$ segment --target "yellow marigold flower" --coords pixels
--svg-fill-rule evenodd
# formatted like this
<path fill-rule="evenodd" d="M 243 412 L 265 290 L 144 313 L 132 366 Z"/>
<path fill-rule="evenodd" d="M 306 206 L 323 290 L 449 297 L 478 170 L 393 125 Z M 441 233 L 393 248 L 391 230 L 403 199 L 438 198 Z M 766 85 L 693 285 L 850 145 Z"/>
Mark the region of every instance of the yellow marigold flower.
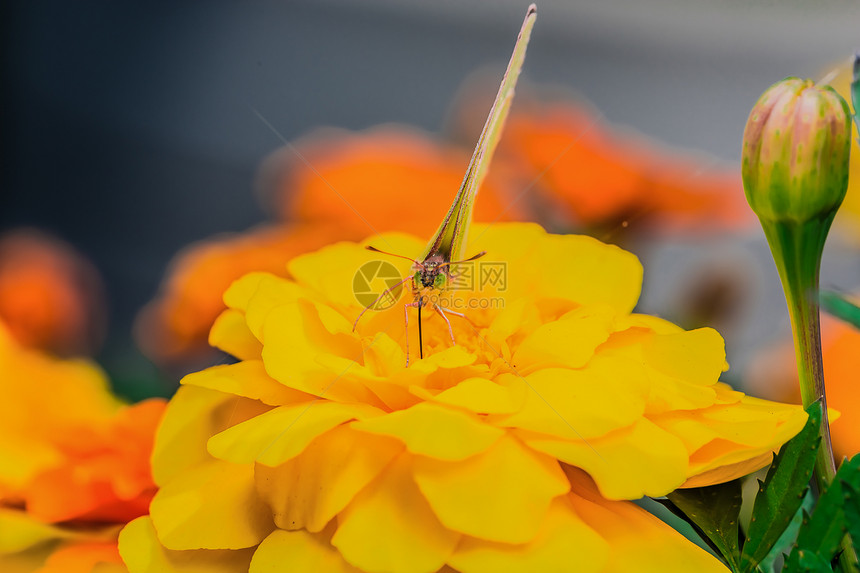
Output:
<path fill-rule="evenodd" d="M 153 453 L 154 478 L 161 488 L 151 504 L 150 515 L 131 522 L 120 535 L 120 551 L 131 572 L 180 571 L 183 563 L 194 562 L 201 570 L 425 572 L 561 571 L 575 566 L 577 571 L 725 571 L 719 562 L 625 499 L 663 495 L 678 487 L 711 484 L 742 476 L 768 463 L 774 450 L 800 430 L 807 417 L 801 408 L 750 398 L 717 381 L 725 366 L 724 341 L 713 329 L 685 331 L 661 319 L 631 313 L 641 291 L 642 267 L 634 255 L 587 237 L 549 235 L 533 223 L 473 227 L 469 252 L 487 250 L 486 264 L 507 265 L 505 278 L 482 290 L 452 290 L 448 294 L 452 310 L 462 304 L 471 323 L 452 316 L 454 346 L 441 316 L 423 317 L 424 359 L 417 358 L 417 320 L 409 320 L 411 362 L 407 368 L 402 304 L 367 315 L 352 329 L 361 308 L 352 287 L 357 268 L 380 257 L 353 243 L 340 243 L 290 261 L 290 280 L 263 273 L 246 274 L 225 292 L 226 310 L 212 328 L 211 342 L 241 360 L 187 376 L 165 415 Z M 372 245 L 397 253 L 420 254 L 424 243 L 403 233 L 373 237 Z M 404 277 L 411 270 L 409 261 L 392 260 Z"/>

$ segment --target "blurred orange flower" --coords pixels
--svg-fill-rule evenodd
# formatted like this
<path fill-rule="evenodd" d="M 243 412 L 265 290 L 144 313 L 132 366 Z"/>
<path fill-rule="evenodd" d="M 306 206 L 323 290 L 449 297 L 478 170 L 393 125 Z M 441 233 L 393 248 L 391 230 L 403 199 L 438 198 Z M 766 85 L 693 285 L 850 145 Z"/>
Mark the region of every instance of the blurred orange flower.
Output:
<path fill-rule="evenodd" d="M 303 226 L 266 226 L 241 234 L 220 236 L 188 246 L 174 258 L 157 298 L 146 306 L 138 317 L 135 328 L 138 344 L 149 357 L 162 364 L 186 360 L 209 352 L 208 333 L 216 317 L 226 308 L 221 295 L 234 280 L 251 271 L 266 271 L 282 276 L 286 275 L 286 262 L 297 255 L 318 248 L 336 239 L 335 231 Z"/>
<path fill-rule="evenodd" d="M 312 168 L 302 165 L 301 160 L 292 150 L 286 149 L 273 156 L 264 168 L 264 179 L 273 180 L 278 211 L 286 218 L 312 224 L 334 224 L 343 232 L 342 239 L 361 239 L 376 232 L 401 231 L 429 237 L 436 229 L 462 183 L 469 159 L 469 153 L 456 147 L 445 145 L 423 133 L 402 127 L 386 126 L 360 133 L 329 129 L 316 132 L 299 143 L 297 149 Z M 493 173 L 489 174 L 476 200 L 474 218 L 480 222 L 520 220 L 520 213 L 512 202 L 511 190 L 500 175 L 505 169 L 494 162 Z"/>
<path fill-rule="evenodd" d="M 183 362 L 212 352 L 207 341 L 211 326 L 225 306 L 221 295 L 234 280 L 251 271 L 266 271 L 286 277 L 286 263 L 295 256 L 340 240 L 359 239 L 379 231 L 401 230 L 430 236 L 444 215 L 461 183 L 470 156 L 455 148 L 445 147 L 428 136 L 405 128 L 385 127 L 359 134 L 336 130 L 322 130 L 298 143 L 296 149 L 312 168 L 304 165 L 296 152 L 286 148 L 272 155 L 263 166 L 261 180 L 281 216 L 295 223 L 260 228 L 245 233 L 208 240 L 189 246 L 174 259 L 159 295 L 139 316 L 136 329 L 138 342 L 148 356 L 160 364 Z M 475 206 L 476 220 L 509 220 L 517 211 L 506 212 L 500 196 L 505 188 L 498 177 L 489 176 Z"/>
<path fill-rule="evenodd" d="M 44 349 L 62 355 L 87 354 L 95 351 L 102 336 L 104 326 L 103 289 L 97 271 L 85 258 L 64 242 L 32 229 L 19 229 L 0 235 L 0 317 L 13 337 L 25 346 Z"/>
<path fill-rule="evenodd" d="M 714 229 L 741 225 L 752 220 L 743 198 L 739 171 L 714 168 L 698 158 L 665 149 L 656 142 L 606 127 L 598 115 L 584 107 L 567 102 L 542 105 L 521 106 L 513 111 L 499 149 L 504 159 L 519 167 L 528 178 L 534 178 L 536 195 L 529 199 L 545 203 L 537 210 L 552 214 L 557 225 L 591 228 L 616 225 L 628 220 L 638 225 L 648 224 L 661 231 L 706 227 Z"/>
<path fill-rule="evenodd" d="M 0 390 L 5 398 L 0 403 L 0 530 L 4 531 L 0 545 L 0 571 L 89 571 L 99 562 L 120 563 L 116 549 L 116 536 L 121 525 L 147 512 L 150 499 L 156 493 L 149 462 L 154 432 L 164 409 L 164 400 L 154 399 L 129 407 L 110 394 L 108 381 L 98 367 L 86 360 L 58 360 L 39 351 L 20 347 L 0 323 Z"/>
<path fill-rule="evenodd" d="M 834 451 L 839 456 L 851 456 L 860 452 L 860 426 L 856 422 L 860 417 L 860 386 L 856 377 L 860 369 L 860 331 L 842 322 L 834 320 L 826 325 L 827 331 L 826 345 L 823 350 L 826 390 L 828 405 L 841 413 L 841 419 L 836 421 L 831 428 Z"/>

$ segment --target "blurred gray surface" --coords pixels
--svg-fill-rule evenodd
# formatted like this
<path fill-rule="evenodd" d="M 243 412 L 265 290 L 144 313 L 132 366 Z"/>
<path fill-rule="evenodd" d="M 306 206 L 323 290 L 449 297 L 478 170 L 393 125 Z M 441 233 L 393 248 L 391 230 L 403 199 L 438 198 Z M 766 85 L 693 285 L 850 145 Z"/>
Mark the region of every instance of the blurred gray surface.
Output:
<path fill-rule="evenodd" d="M 35 225 L 51 230 L 83 250 L 105 273 L 111 298 L 112 340 L 104 359 L 128 351 L 130 323 L 136 310 L 154 294 L 168 259 L 182 246 L 218 232 L 244 229 L 265 217 L 251 190 L 258 162 L 282 143 L 251 110 L 256 109 L 288 140 L 324 124 L 359 129 L 383 122 L 403 122 L 438 131 L 458 86 L 473 70 L 488 65 L 503 69 L 525 9 L 525 2 L 429 2 L 388 0 L 299 2 L 226 2 L 121 5 L 104 2 L 18 1 L 5 4 L 4 128 L 5 148 L 0 226 Z M 693 148 L 730 162 L 739 159 L 741 132 L 751 105 L 767 86 L 788 74 L 818 78 L 860 46 L 860 7 L 854 2 L 718 2 L 670 0 L 580 2 L 541 1 L 523 78 L 575 90 L 594 103 L 610 122 L 627 126 L 676 146 Z M 743 362 L 743 348 L 784 331 L 781 293 L 774 288 L 775 273 L 760 234 L 748 237 L 679 245 L 652 245 L 648 250 L 643 310 L 662 312 L 674 287 L 709 251 L 727 248 L 746 253 L 763 282 L 746 324 L 730 342 L 730 360 Z M 856 257 L 848 252 L 827 262 L 824 281 L 847 289 L 858 284 Z"/>

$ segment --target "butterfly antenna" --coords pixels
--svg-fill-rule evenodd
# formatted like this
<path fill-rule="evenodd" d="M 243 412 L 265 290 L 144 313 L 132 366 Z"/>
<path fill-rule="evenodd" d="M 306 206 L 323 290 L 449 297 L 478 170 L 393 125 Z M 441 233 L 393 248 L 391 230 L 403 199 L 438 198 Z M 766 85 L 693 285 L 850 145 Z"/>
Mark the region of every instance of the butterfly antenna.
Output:
<path fill-rule="evenodd" d="M 377 248 L 370 245 L 367 245 L 365 248 L 370 251 L 390 256 L 392 256 L 408 260 L 412 262 L 422 268 L 424 268 L 423 264 L 412 258 L 402 255 L 381 250 Z"/>
<path fill-rule="evenodd" d="M 486 255 L 488 253 L 485 251 L 481 251 L 475 255 L 466 259 L 458 261 L 453 261 L 440 264 L 439 267 L 443 266 L 459 264 L 476 260 Z"/>

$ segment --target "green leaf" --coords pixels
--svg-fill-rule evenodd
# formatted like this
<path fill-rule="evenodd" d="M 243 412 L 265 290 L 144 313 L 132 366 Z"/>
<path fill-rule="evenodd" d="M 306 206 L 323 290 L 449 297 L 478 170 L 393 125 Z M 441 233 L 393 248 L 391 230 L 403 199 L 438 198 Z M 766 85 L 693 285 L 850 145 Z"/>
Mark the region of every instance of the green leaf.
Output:
<path fill-rule="evenodd" d="M 679 489 L 667 495 L 668 499 L 680 513 L 675 512 L 673 508 L 667 504 L 676 514 L 688 521 L 705 541 L 717 552 L 723 556 L 732 571 L 740 571 L 740 557 L 738 525 L 742 497 L 740 480 L 735 480 L 730 482 L 702 488 Z"/>
<path fill-rule="evenodd" d="M 836 556 L 847 530 L 846 511 L 852 501 L 846 497 L 845 488 L 860 485 L 860 456 L 855 456 L 852 460 L 843 462 L 831 483 L 819 498 L 812 516 L 804 514 L 804 520 L 797 536 L 796 544 L 789 561 L 797 566 L 805 562 L 798 560 L 797 552 L 814 553 L 824 562 L 830 563 Z"/>
<path fill-rule="evenodd" d="M 852 459 L 843 461 L 838 470 L 835 478 L 857 490 L 860 489 L 860 454 L 856 454 Z"/>
<path fill-rule="evenodd" d="M 842 539 L 846 532 L 846 526 L 843 508 L 844 497 L 840 481 L 837 477 L 820 497 L 811 518 L 805 514 L 803 523 L 799 531 L 796 543 L 797 549 L 812 551 L 828 562 L 832 560 L 839 548 Z"/>
<path fill-rule="evenodd" d="M 830 314 L 850 324 L 856 328 L 860 328 L 860 308 L 837 293 L 826 291 L 822 291 L 819 296 L 820 304 L 823 309 Z"/>
<path fill-rule="evenodd" d="M 808 518 L 808 513 L 812 511 L 814 506 L 814 497 L 808 488 L 800 509 L 796 512 L 791 521 L 776 542 L 766 557 L 758 565 L 759 570 L 764 571 L 769 571 L 782 570 L 781 566 L 784 566 L 784 562 L 793 548 L 800 528 L 805 518 Z M 779 569 L 776 568 L 780 565 Z"/>
<path fill-rule="evenodd" d="M 741 570 L 748 572 L 754 571 L 756 567 L 767 555 L 788 525 L 801 505 L 811 477 L 820 440 L 819 431 L 822 413 L 820 402 L 814 402 L 807 410 L 809 416 L 806 424 L 800 433 L 782 447 L 772 463 L 764 482 L 760 482 L 759 490 L 754 503 L 752 517 L 742 555 Z"/>
<path fill-rule="evenodd" d="M 860 546 L 860 490 L 847 482 L 843 482 L 842 487 L 844 499 L 844 508 L 845 516 L 848 532 L 853 542 L 855 547 Z"/>
<path fill-rule="evenodd" d="M 814 552 L 795 547 L 786 561 L 783 573 L 832 573 L 833 571 L 829 561 L 825 560 Z"/>

